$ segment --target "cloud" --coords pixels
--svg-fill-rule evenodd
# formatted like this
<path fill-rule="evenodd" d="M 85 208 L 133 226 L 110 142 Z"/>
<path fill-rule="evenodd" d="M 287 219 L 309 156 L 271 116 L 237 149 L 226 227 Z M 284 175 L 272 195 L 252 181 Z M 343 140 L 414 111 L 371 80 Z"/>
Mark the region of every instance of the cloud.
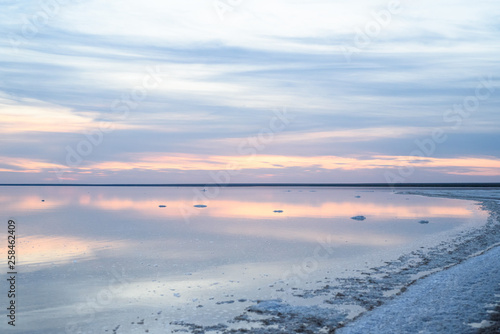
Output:
<path fill-rule="evenodd" d="M 495 2 L 483 0 L 471 7 L 468 1 L 420 2 L 401 1 L 401 10 L 388 13 L 389 1 L 291 1 L 279 0 L 268 3 L 252 0 L 243 0 L 221 18 L 211 1 L 101 1 L 68 1 L 58 7 L 48 8 L 42 3 L 22 3 L 7 1 L 0 18 L 0 26 L 7 32 L 0 41 L 0 126 L 6 137 L 0 139 L 0 156 L 17 164 L 4 164 L 0 178 L 5 181 L 17 179 L 18 170 L 41 171 L 40 179 L 52 179 L 45 164 L 52 164 L 66 170 L 65 161 L 68 146 L 75 148 L 88 131 L 98 131 L 103 120 L 113 124 L 115 130 L 82 161 L 81 170 L 72 170 L 71 178 L 78 180 L 135 170 L 148 171 L 155 175 L 165 169 L 180 171 L 212 170 L 213 166 L 233 159 L 239 143 L 267 125 L 273 109 L 286 107 L 296 119 L 261 152 L 272 159 L 248 167 L 258 178 L 277 175 L 272 165 L 281 165 L 296 178 L 296 169 L 315 166 L 344 175 L 348 168 L 369 170 L 383 168 L 387 156 L 407 157 L 415 148 L 415 139 L 425 138 L 436 128 L 443 128 L 449 136 L 432 157 L 435 164 L 443 163 L 458 175 L 471 176 L 495 175 L 496 166 L 474 170 L 468 165 L 454 171 L 452 163 L 467 160 L 487 164 L 481 157 L 494 160 L 500 156 L 493 143 L 500 128 L 498 78 L 490 79 L 497 90 L 455 130 L 442 118 L 446 111 L 473 94 L 478 81 L 500 71 L 497 53 L 498 32 Z M 117 101 L 129 98 L 151 67 L 161 69 L 161 82 L 123 118 L 116 119 L 112 106 Z M 437 165 L 420 163 L 419 167 L 442 174 Z M 152 155 L 175 157 L 171 162 L 154 160 Z M 34 168 L 23 167 L 32 160 Z M 211 164 L 198 159 L 214 159 Z M 352 53 L 348 60 L 345 49 Z"/>
<path fill-rule="evenodd" d="M 431 170 L 445 174 L 495 176 L 500 175 L 500 159 L 492 157 L 485 157 L 435 158 L 429 157 L 421 159 L 409 156 L 382 156 L 360 157 L 315 156 L 311 157 L 262 155 L 248 156 L 216 156 L 181 154 L 160 155 L 143 153 L 130 155 L 119 160 L 89 163 L 84 166 L 73 168 L 60 164 L 26 159 L 17 159 L 3 158 L 4 164 L 1 171 L 24 173 L 54 173 L 61 170 L 67 176 L 76 175 L 80 178 L 88 174 L 103 175 L 124 175 L 131 171 L 138 173 L 159 172 L 166 173 L 166 178 L 171 173 L 185 172 L 189 175 L 197 175 L 201 172 L 210 175 L 217 175 L 221 171 L 228 175 L 238 175 L 243 171 L 252 171 L 257 174 L 265 175 L 264 170 L 271 175 L 294 168 L 310 174 L 316 171 L 342 171 L 364 173 L 370 170 L 379 170 L 380 175 L 387 170 L 402 167 L 408 167 L 425 170 Z M 174 178 L 167 182 L 175 182 Z"/>

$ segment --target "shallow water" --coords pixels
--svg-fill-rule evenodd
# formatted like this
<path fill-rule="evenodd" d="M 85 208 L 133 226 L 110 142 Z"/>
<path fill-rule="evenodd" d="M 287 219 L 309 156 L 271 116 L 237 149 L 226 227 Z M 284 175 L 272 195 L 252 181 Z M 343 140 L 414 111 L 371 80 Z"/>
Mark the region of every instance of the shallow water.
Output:
<path fill-rule="evenodd" d="M 0 203 L 6 232 L 8 219 L 15 219 L 17 227 L 18 288 L 17 332 L 36 333 L 101 333 L 112 332 L 119 324 L 118 333 L 170 332 L 174 327 L 169 322 L 182 320 L 204 324 L 215 324 L 229 320 L 251 304 L 252 300 L 291 297 L 285 290 L 291 286 L 313 284 L 316 277 L 347 275 L 372 264 L 370 260 L 382 261 L 386 255 L 426 246 L 440 241 L 459 230 L 484 224 L 488 215 L 470 201 L 395 194 L 388 189 L 283 187 L 230 188 L 76 187 L 0 187 Z M 367 217 L 364 221 L 353 220 L 354 215 Z M 2 271 L 8 272 L 4 261 Z M 7 328 L 4 320 L 0 328 Z"/>

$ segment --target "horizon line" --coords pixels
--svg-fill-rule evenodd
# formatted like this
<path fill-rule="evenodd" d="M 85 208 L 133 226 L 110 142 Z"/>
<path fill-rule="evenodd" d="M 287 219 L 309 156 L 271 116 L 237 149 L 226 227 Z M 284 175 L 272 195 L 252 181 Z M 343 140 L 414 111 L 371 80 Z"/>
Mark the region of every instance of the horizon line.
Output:
<path fill-rule="evenodd" d="M 385 183 L 177 183 L 155 184 L 151 183 L 143 184 L 133 183 L 129 184 L 123 183 L 109 183 L 105 184 L 91 183 L 0 183 L 0 186 L 66 186 L 119 187 L 205 187 L 289 187 L 384 187 L 388 188 L 399 187 L 489 187 L 500 187 L 500 183 L 488 182 L 466 182 L 462 183 L 458 182 L 440 183 L 424 182 L 426 183 L 397 183 L 393 184 Z"/>

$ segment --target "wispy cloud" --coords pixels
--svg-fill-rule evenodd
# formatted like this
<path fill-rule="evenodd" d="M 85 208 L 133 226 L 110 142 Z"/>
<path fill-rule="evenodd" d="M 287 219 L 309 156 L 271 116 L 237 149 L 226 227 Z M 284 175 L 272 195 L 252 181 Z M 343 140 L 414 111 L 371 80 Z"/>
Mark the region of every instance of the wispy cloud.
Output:
<path fill-rule="evenodd" d="M 422 172 L 421 177 L 432 179 L 431 173 L 492 179 L 496 174 L 497 165 L 489 166 L 500 154 L 494 142 L 500 130 L 499 101 L 500 83 L 494 75 L 500 72 L 497 2 L 481 0 L 473 5 L 466 1 L 421 2 L 399 1 L 401 9 L 388 15 L 389 1 L 360 1 L 349 3 L 338 1 L 244 1 L 221 20 L 210 1 L 107 1 L 83 0 L 49 8 L 44 3 L 5 1 L 0 18 L 0 129 L 0 154 L 3 158 L 0 179 L 4 182 L 21 179 L 15 173 L 30 174 L 29 180 L 52 180 L 52 174 L 44 172 L 50 164 L 71 172 L 64 177 L 83 181 L 112 172 L 122 177 L 155 180 L 157 173 L 167 170 L 201 173 L 233 159 L 246 159 L 234 155 L 241 141 L 256 134 L 269 120 L 272 109 L 288 107 L 296 120 L 261 152 L 269 161 L 257 160 L 247 167 L 257 179 L 263 175 L 276 176 L 277 165 L 284 165 L 279 177 L 297 179 L 297 167 L 304 173 L 313 166 L 340 174 L 351 170 L 353 179 L 360 174 L 377 181 L 379 176 L 367 171 L 393 167 L 394 160 L 385 157 L 408 157 L 413 150 L 415 140 L 426 136 L 436 128 L 445 128 L 449 139 L 429 158 L 432 163 L 414 165 Z M 456 130 L 443 120 L 443 113 L 473 93 L 479 79 L 489 75 L 498 90 Z M 113 118 L 112 103 L 126 94 L 142 80 L 146 67 L 155 65 L 162 69 L 163 82 L 123 119 Z M 65 165 L 66 148 L 85 139 L 85 132 L 96 130 L 103 120 L 113 123 L 115 131 L 76 168 Z M 369 37 L 369 43 L 360 47 L 361 33 Z M 348 62 L 345 56 L 345 48 L 356 51 Z M 463 161 L 479 164 L 476 169 Z M 176 157 L 171 162 L 162 157 Z M 172 174 L 169 183 L 179 176 Z"/>

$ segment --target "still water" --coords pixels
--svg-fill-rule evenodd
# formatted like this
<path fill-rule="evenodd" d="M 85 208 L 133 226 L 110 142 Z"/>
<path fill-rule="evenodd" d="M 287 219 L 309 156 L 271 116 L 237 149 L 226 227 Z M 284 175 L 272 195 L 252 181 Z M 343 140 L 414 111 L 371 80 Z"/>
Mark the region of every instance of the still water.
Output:
<path fill-rule="evenodd" d="M 371 264 L 412 249 L 430 246 L 463 229 L 484 224 L 488 215 L 471 201 L 396 194 L 387 189 L 287 187 L 210 188 L 102 187 L 0 187 L 0 198 L 3 225 L 2 235 L 4 254 L 7 254 L 6 231 L 9 218 L 16 221 L 17 291 L 16 327 L 8 326 L 4 317 L 0 328 L 19 333 L 145 333 L 170 333 L 174 328 L 170 322 L 181 320 L 206 324 L 225 323 L 258 299 L 287 298 L 286 292 L 276 292 L 279 284 L 314 284 L 315 277 L 348 275 Z M 3 281 L 3 305 L 8 303 L 6 292 L 9 288 Z M 2 273 L 8 273 L 7 262 L 2 262 Z M 356 216 L 365 216 L 365 220 L 352 220 Z"/>

